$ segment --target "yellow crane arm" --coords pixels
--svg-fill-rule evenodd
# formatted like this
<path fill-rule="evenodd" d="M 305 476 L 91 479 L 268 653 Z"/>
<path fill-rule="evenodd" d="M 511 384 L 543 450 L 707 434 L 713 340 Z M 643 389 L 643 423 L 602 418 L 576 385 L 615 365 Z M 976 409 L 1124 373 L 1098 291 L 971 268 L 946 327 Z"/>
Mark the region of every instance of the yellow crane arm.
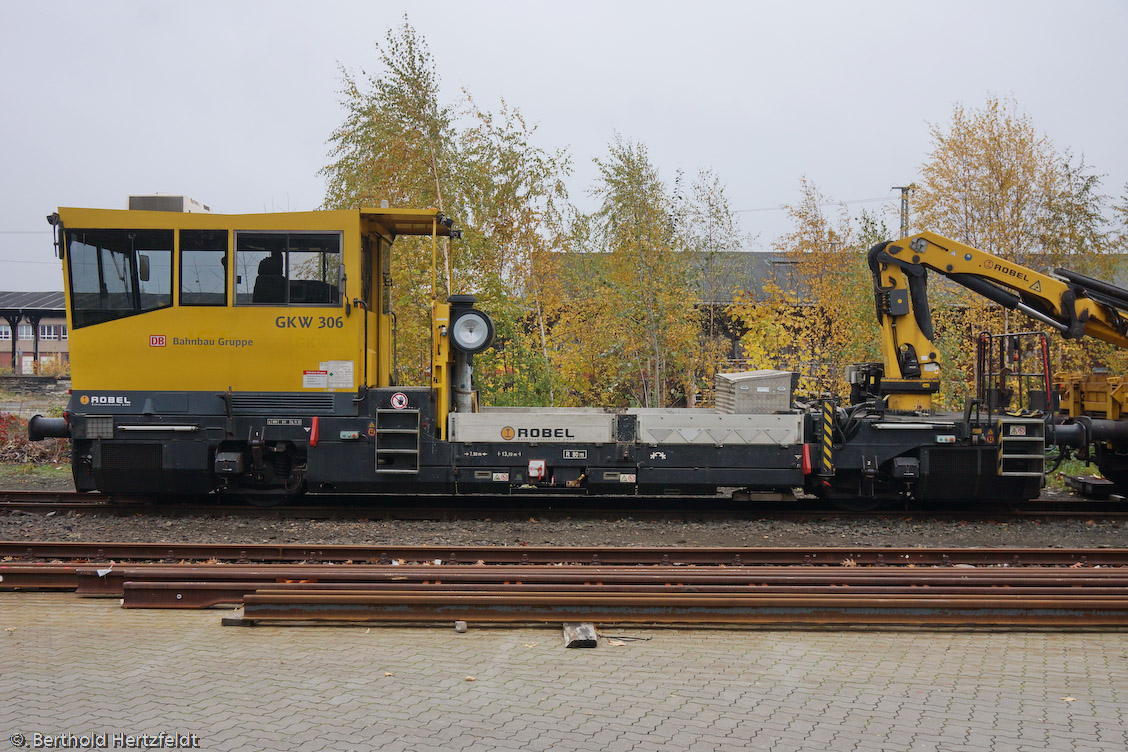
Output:
<path fill-rule="evenodd" d="M 1055 277 L 1008 261 L 932 232 L 924 232 L 893 242 L 878 244 L 869 251 L 869 264 L 873 275 L 885 373 L 883 383 L 892 409 L 919 410 L 931 408 L 931 394 L 939 389 L 940 364 L 932 341 L 934 336 L 927 296 L 927 270 L 932 270 L 1007 308 L 1021 312 L 1071 338 L 1091 336 L 1121 347 L 1128 347 L 1128 322 L 1121 313 L 1128 310 L 1128 291 L 1060 268 Z"/>

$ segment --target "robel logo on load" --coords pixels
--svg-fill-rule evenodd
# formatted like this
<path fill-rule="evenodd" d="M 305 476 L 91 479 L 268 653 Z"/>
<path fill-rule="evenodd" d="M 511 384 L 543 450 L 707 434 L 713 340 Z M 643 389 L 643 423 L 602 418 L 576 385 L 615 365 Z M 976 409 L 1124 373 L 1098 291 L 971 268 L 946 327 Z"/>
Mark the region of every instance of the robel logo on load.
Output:
<path fill-rule="evenodd" d="M 501 436 L 506 442 L 515 438 L 522 439 L 576 438 L 570 428 L 521 428 L 515 429 L 510 426 L 505 426 L 501 431 Z"/>

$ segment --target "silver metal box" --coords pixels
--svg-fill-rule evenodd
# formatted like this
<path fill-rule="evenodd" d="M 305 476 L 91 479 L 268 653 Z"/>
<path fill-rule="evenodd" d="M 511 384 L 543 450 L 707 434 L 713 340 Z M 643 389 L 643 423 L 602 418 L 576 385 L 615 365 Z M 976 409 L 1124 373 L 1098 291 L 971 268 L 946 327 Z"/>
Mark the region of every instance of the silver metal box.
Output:
<path fill-rule="evenodd" d="M 789 446 L 802 443 L 803 416 L 799 414 L 759 415 L 737 415 L 717 414 L 706 410 L 684 409 L 631 409 L 627 411 L 638 416 L 639 443 L 655 445 L 660 444 L 739 445 Z"/>
<path fill-rule="evenodd" d="M 789 371 L 767 370 L 755 370 L 736 373 L 719 373 L 715 375 L 716 412 L 722 414 L 768 414 L 791 409 L 795 374 Z"/>

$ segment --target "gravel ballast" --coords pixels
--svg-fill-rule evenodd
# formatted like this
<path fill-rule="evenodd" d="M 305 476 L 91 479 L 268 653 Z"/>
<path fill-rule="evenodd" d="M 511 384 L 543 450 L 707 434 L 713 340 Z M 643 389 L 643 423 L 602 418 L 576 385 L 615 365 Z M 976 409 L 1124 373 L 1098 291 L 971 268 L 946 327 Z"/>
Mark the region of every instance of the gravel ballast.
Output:
<path fill-rule="evenodd" d="M 220 516 L 138 515 L 126 517 L 79 514 L 46 515 L 15 512 L 0 515 L 0 541 L 34 541 L 286 544 L 576 546 L 715 546 L 1000 547 L 1128 547 L 1128 521 L 1091 519 L 1039 522 L 1026 520 L 995 522 L 930 519 L 926 516 L 874 518 L 846 516 L 806 520 L 726 519 L 693 522 L 634 520 L 626 512 L 622 519 L 600 520 L 587 518 L 539 520 L 530 511 L 530 519 L 425 521 L 342 519 L 319 520 Z M 2 485 L 37 490 L 74 490 L 69 478 L 38 479 L 10 478 Z"/>
<path fill-rule="evenodd" d="M 782 520 L 725 520 L 694 522 L 662 522 L 622 519 L 610 521 L 586 519 L 502 521 L 476 520 L 449 521 L 327 520 L 269 519 L 208 516 L 167 517 L 151 515 L 113 517 L 11 513 L 0 517 L 0 539 L 10 541 L 146 542 L 195 543 L 403 545 L 608 546 L 852 546 L 991 547 L 1128 547 L 1128 521 L 1086 520 L 985 522 L 938 520 L 923 518 L 841 518 L 804 521 Z"/>

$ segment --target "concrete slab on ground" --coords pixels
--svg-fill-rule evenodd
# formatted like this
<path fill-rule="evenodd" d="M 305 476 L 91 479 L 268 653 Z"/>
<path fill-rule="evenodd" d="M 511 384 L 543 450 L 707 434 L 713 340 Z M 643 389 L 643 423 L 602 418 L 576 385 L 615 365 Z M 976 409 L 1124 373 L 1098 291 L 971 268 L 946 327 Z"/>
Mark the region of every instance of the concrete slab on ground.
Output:
<path fill-rule="evenodd" d="M 790 631 L 606 630 L 608 634 L 646 638 L 587 650 L 565 650 L 559 629 L 433 628 L 224 628 L 218 623 L 225 611 L 122 611 L 115 600 L 82 600 L 70 594 L 0 593 L 0 745 L 47 735 L 124 734 L 196 734 L 204 750 L 268 749 L 421 751 L 548 750 L 602 751 L 691 750 L 944 751 L 1123 750 L 1128 748 L 1128 634 L 1123 633 Z"/>

